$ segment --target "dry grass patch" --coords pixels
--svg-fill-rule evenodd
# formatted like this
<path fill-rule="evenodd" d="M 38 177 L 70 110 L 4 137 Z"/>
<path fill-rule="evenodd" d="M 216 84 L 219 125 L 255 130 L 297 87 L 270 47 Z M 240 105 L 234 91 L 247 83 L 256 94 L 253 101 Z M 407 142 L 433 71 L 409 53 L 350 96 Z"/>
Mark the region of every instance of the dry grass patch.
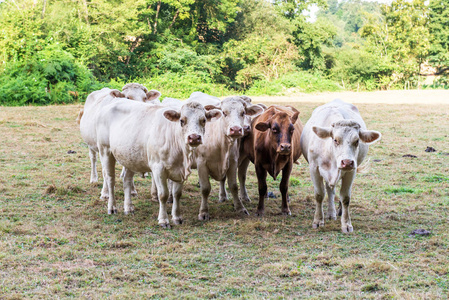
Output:
<path fill-rule="evenodd" d="M 212 220 L 206 223 L 197 220 L 200 198 L 196 171 L 189 177 L 181 202 L 184 224 L 167 231 L 157 227 L 158 204 L 150 201 L 150 179 L 135 178 L 138 195 L 132 199 L 137 211 L 134 216 L 123 216 L 123 190 L 121 182 L 117 181 L 119 215 L 107 216 L 106 202 L 99 199 L 102 183 L 91 185 L 88 151 L 80 136 L 75 120 L 80 106 L 0 108 L 0 131 L 4 134 L 0 148 L 0 269 L 0 298 L 158 298 L 305 298 L 361 298 L 365 299 L 402 298 L 447 298 L 449 291 L 449 232 L 449 155 L 449 136 L 445 128 L 449 128 L 449 106 L 357 104 L 369 128 L 383 133 L 383 140 L 370 148 L 371 168 L 367 174 L 359 174 L 354 182 L 351 212 L 355 233 L 346 236 L 340 232 L 340 221 L 327 221 L 325 227 L 318 230 L 311 230 L 314 209 L 313 188 L 309 177 L 307 163 L 302 159 L 294 167 L 289 188 L 291 217 L 280 216 L 279 180 L 268 179 L 268 190 L 278 197 L 266 200 L 266 215 L 262 218 L 255 217 L 258 195 L 254 167 L 249 167 L 248 188 L 252 203 L 244 203 L 251 215 L 243 216 L 233 211 L 232 200 L 218 204 L 218 184 L 213 182 L 209 204 Z M 300 119 L 305 123 L 317 103 L 290 103 L 301 111 Z M 409 236 L 410 232 L 421 228 L 431 231 L 431 236 Z M 435 148 L 437 152 L 424 152 L 428 146 Z M 417 158 L 403 157 L 409 153 Z"/>

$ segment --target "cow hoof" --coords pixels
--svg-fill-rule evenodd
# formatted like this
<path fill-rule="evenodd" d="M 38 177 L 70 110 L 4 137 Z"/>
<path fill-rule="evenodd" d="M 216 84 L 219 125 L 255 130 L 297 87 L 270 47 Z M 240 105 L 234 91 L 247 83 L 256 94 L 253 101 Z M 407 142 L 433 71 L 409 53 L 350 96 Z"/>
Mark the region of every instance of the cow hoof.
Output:
<path fill-rule="evenodd" d="M 116 208 L 112 208 L 114 209 L 108 210 L 108 213 L 109 215 L 113 214 L 117 214 L 118 212 Z"/>
<path fill-rule="evenodd" d="M 345 233 L 349 233 L 353 232 L 353 226 L 351 225 L 344 225 L 346 226 L 342 226 L 342 232 Z"/>
<path fill-rule="evenodd" d="M 282 215 L 286 216 L 290 216 L 291 215 L 291 211 L 289 210 L 287 211 L 282 211 Z"/>
<path fill-rule="evenodd" d="M 182 218 L 176 218 L 178 219 L 173 219 L 173 223 L 176 225 L 180 225 L 184 223 L 183 222 Z"/>
<path fill-rule="evenodd" d="M 258 210 L 255 215 L 259 217 L 263 217 L 264 213 L 264 211 L 260 211 Z"/>
<path fill-rule="evenodd" d="M 159 223 L 159 226 L 165 229 L 170 229 L 171 227 L 169 223 Z"/>
<path fill-rule="evenodd" d="M 228 201 L 228 198 L 226 197 L 220 197 L 219 199 L 219 203 L 222 203 Z"/>
<path fill-rule="evenodd" d="M 90 182 L 92 184 L 96 184 L 98 181 L 98 179 L 91 179 Z"/>
<path fill-rule="evenodd" d="M 210 219 L 209 213 L 203 212 L 205 213 L 200 213 L 198 217 L 199 220 L 202 221 L 206 221 Z"/>
<path fill-rule="evenodd" d="M 249 213 L 246 208 L 243 208 L 239 210 L 240 213 L 244 215 L 249 215 Z"/>
<path fill-rule="evenodd" d="M 125 215 L 130 215 L 128 214 L 134 215 L 134 207 L 132 207 L 128 210 L 125 209 L 124 212 Z"/>
<path fill-rule="evenodd" d="M 109 199 L 109 195 L 107 194 L 103 195 L 101 195 L 100 198 L 100 200 L 108 200 Z"/>
<path fill-rule="evenodd" d="M 315 229 L 319 228 L 320 227 L 324 227 L 324 221 L 319 221 L 319 223 L 315 223 L 315 221 L 312 225 L 312 228 Z"/>
<path fill-rule="evenodd" d="M 150 201 L 158 203 L 159 202 L 158 197 L 152 197 L 151 196 Z"/>
<path fill-rule="evenodd" d="M 249 197 L 245 196 L 246 197 L 240 197 L 241 201 L 243 202 L 243 201 L 247 202 L 251 202 L 251 199 Z"/>
<path fill-rule="evenodd" d="M 329 215 L 328 218 L 328 220 L 335 220 L 338 218 L 334 215 Z"/>
<path fill-rule="evenodd" d="M 131 191 L 131 196 L 137 196 L 138 194 L 136 190 L 132 190 L 134 191 Z"/>

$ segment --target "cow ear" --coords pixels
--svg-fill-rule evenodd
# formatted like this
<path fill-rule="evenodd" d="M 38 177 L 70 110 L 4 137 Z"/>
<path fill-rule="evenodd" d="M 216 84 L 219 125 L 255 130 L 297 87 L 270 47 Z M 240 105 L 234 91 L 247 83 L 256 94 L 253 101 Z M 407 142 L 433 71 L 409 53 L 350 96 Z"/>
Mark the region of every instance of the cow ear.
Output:
<path fill-rule="evenodd" d="M 292 124 L 295 124 L 298 119 L 299 114 L 299 110 L 298 112 L 297 110 L 291 118 Z"/>
<path fill-rule="evenodd" d="M 260 123 L 256 124 L 255 128 L 258 130 L 263 132 L 267 130 L 271 127 L 271 124 L 268 122 L 258 122 Z"/>
<path fill-rule="evenodd" d="M 117 90 L 112 90 L 110 93 L 111 96 L 117 98 L 126 98 L 126 96 L 124 94 Z"/>
<path fill-rule="evenodd" d="M 159 91 L 155 90 L 151 90 L 146 93 L 146 102 L 154 100 L 160 97 L 161 95 L 161 93 Z"/>
<path fill-rule="evenodd" d="M 255 117 L 263 113 L 264 109 L 258 105 L 251 105 L 245 108 L 245 113 L 249 116 Z"/>
<path fill-rule="evenodd" d="M 268 107 L 266 105 L 262 103 L 258 103 L 257 105 L 261 107 L 261 109 L 262 107 L 264 111 L 267 110 Z"/>
<path fill-rule="evenodd" d="M 221 110 L 216 109 L 212 109 L 208 111 L 206 111 L 206 117 L 208 121 L 213 121 L 219 119 L 222 115 L 222 114 Z"/>
<path fill-rule="evenodd" d="M 381 133 L 377 131 L 365 130 L 360 130 L 359 132 L 359 136 L 362 141 L 368 145 L 374 143 L 379 140 L 380 140 L 381 136 Z"/>
<path fill-rule="evenodd" d="M 180 119 L 181 113 L 174 110 L 169 110 L 165 111 L 164 114 L 163 114 L 165 118 L 173 122 L 177 122 Z"/>
<path fill-rule="evenodd" d="M 246 96 L 239 96 L 241 100 L 242 100 L 249 104 L 250 102 L 251 104 L 252 100 L 250 97 Z"/>
<path fill-rule="evenodd" d="M 213 105 L 207 105 L 203 108 L 207 111 L 209 111 L 215 109 L 219 109 L 221 108 Z"/>
<path fill-rule="evenodd" d="M 323 139 L 327 138 L 332 136 L 332 128 L 328 127 L 323 127 L 313 126 L 312 129 L 315 134 L 319 137 Z"/>

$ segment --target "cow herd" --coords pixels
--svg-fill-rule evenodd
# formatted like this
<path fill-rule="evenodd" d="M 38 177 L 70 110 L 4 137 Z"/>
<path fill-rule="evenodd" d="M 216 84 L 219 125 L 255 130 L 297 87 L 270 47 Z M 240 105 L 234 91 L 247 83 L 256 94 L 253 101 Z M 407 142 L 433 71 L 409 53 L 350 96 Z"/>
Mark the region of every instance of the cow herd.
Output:
<path fill-rule="evenodd" d="M 281 214 L 290 215 L 288 191 L 289 179 L 294 164 L 302 154 L 308 163 L 314 187 L 316 207 L 312 228 L 324 226 L 323 202 L 326 192 L 328 196 L 328 212 L 326 218 L 335 220 L 337 215 L 334 202 L 336 184 L 341 180 L 340 201 L 341 229 L 346 233 L 353 231 L 349 213 L 352 182 L 368 151 L 368 145 L 380 139 L 380 132 L 368 130 L 356 107 L 340 100 L 336 100 L 316 108 L 308 122 L 303 126 L 299 117 L 299 111 L 291 106 L 252 104 L 251 99 L 245 96 L 235 96 L 221 99 L 196 91 L 186 101 L 170 98 L 159 101 L 160 92 L 154 90 L 148 91 L 143 85 L 133 83 L 123 86 L 122 91 L 107 88 L 91 93 L 87 98 L 85 104 L 78 117 L 82 139 L 88 144 L 91 163 L 91 183 L 98 181 L 96 166 L 97 154 L 100 158 L 104 182 L 101 194 L 101 199 L 108 199 L 108 214 L 117 214 L 117 205 L 114 193 L 116 161 L 123 166 L 122 176 L 124 187 L 124 214 L 134 213 L 131 197 L 136 194 L 133 178 L 136 173 L 141 174 L 152 173 L 152 197 L 159 202 L 158 224 L 164 228 L 171 227 L 166 206 L 169 198 L 173 201 L 171 217 L 174 224 L 183 224 L 179 203 L 184 183 L 193 169 L 197 169 L 201 193 L 201 202 L 198 219 L 209 220 L 208 198 L 211 190 L 210 178 L 220 182 L 220 201 L 227 201 L 226 180 L 237 213 L 248 214 L 243 202 L 250 201 L 245 184 L 247 168 L 250 162 L 254 164 L 258 181 L 259 201 L 256 215 L 264 215 L 264 201 L 267 196 L 267 174 L 275 178 L 281 173 L 280 191 L 282 196 Z M 237 181 L 237 176 L 240 184 L 240 193 Z"/>

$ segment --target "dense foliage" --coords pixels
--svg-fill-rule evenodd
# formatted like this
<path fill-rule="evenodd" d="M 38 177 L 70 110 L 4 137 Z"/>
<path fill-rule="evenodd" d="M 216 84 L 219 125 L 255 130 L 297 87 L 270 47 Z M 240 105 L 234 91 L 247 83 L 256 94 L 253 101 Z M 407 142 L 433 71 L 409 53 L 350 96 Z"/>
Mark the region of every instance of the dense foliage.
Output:
<path fill-rule="evenodd" d="M 395 0 L 389 5 L 353 0 L 338 1 L 334 0 L 278 0 L 274 1 L 254 0 L 137 0 L 133 1 L 81 0 L 77 1 L 17 0 L 0 0 L 0 104 L 14 105 L 64 103 L 85 99 L 88 93 L 103 86 L 119 87 L 128 82 L 137 81 L 162 91 L 164 95 L 183 98 L 196 90 L 222 95 L 233 93 L 270 94 L 346 89 L 387 89 L 419 86 L 423 65 L 429 62 L 444 79 L 449 67 L 449 0 L 430 0 L 429 5 L 422 0 Z M 305 14 L 314 4 L 320 8 L 315 21 L 308 19 Z"/>

